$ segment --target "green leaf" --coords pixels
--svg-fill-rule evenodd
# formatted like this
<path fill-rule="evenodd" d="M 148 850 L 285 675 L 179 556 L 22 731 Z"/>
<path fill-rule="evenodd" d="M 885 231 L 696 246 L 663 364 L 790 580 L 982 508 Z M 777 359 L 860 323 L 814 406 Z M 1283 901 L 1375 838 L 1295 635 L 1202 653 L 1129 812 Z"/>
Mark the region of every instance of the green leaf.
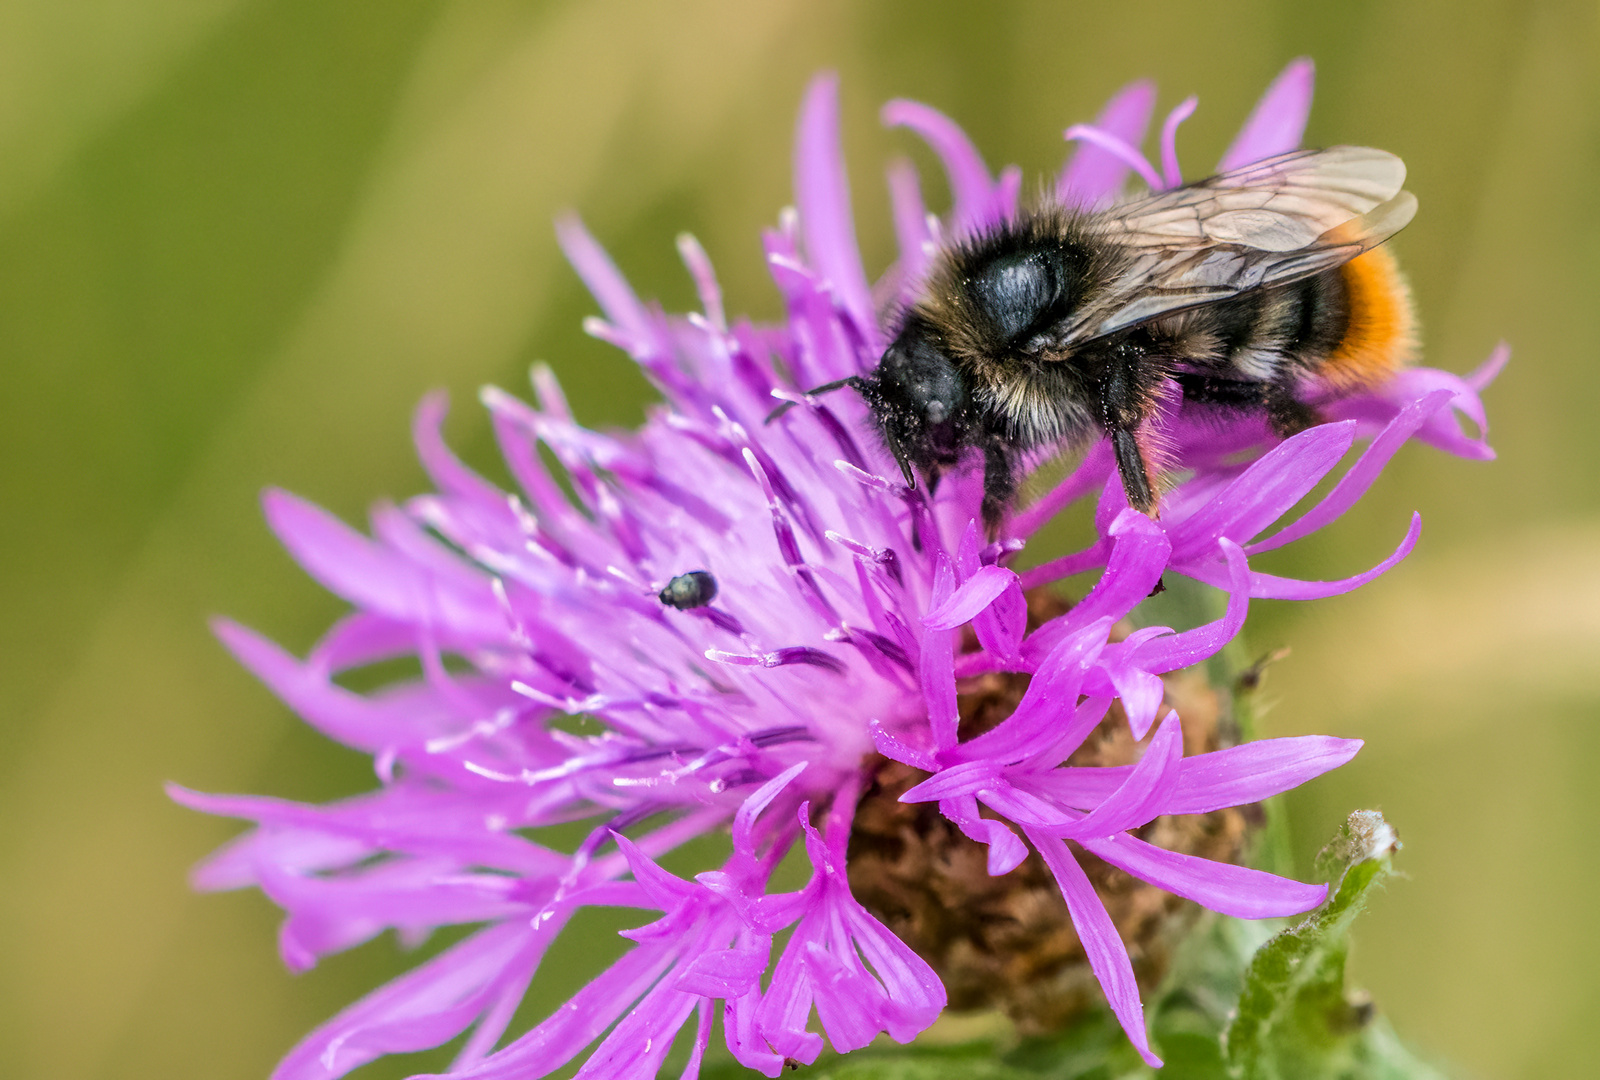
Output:
<path fill-rule="evenodd" d="M 1317 858 L 1318 873 L 1332 885 L 1331 898 L 1307 919 L 1273 937 L 1257 951 L 1247 967 L 1235 1017 L 1223 1035 L 1222 1048 L 1230 1072 L 1241 1080 L 1314 1080 L 1325 1077 L 1430 1077 L 1439 1075 L 1407 1053 L 1386 1023 L 1375 1017 L 1370 998 L 1345 988 L 1345 971 L 1351 925 L 1374 889 L 1390 875 L 1392 855 L 1402 846 L 1391 826 L 1374 810 L 1353 813 L 1336 837 Z"/>

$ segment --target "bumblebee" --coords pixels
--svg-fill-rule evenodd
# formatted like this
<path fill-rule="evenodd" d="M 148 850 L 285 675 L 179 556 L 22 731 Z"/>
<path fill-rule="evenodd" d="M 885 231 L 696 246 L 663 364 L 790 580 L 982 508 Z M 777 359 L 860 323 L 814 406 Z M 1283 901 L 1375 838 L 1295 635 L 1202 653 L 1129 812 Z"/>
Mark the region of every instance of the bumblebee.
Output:
<path fill-rule="evenodd" d="M 1186 401 L 1263 414 L 1285 437 L 1320 422 L 1316 404 L 1376 385 L 1413 358 L 1413 322 L 1407 289 L 1383 243 L 1410 222 L 1416 208 L 1400 159 L 1380 150 L 1349 146 L 1287 153 L 1228 173 L 1086 214 L 1047 204 L 937 254 L 921 298 L 908 312 L 873 374 L 844 381 L 861 392 L 910 486 L 920 472 L 931 487 L 972 448 L 984 458 L 984 517 L 993 530 L 1005 512 L 1029 454 L 1045 448 L 1084 442 L 1099 431 L 1109 438 L 1129 505 L 1153 516 L 1157 512 L 1160 453 L 1150 423 L 1164 386 L 1175 383 Z"/>

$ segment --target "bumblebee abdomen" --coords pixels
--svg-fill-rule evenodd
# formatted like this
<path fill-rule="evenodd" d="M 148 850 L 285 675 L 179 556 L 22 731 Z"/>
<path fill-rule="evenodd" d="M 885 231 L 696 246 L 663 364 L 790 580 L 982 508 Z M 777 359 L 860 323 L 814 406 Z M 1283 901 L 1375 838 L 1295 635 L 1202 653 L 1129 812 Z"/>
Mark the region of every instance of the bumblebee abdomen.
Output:
<path fill-rule="evenodd" d="M 1415 325 L 1409 289 L 1391 253 L 1380 246 L 1346 263 L 1337 271 L 1345 293 L 1344 331 L 1315 369 L 1318 378 L 1330 389 L 1343 394 L 1374 386 L 1411 362 L 1416 350 Z"/>

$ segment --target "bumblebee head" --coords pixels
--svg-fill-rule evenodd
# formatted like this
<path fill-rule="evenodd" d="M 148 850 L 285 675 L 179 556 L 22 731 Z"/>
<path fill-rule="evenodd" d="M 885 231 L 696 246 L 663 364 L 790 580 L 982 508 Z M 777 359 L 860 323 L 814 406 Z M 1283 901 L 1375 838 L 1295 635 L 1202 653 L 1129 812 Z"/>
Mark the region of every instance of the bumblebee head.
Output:
<path fill-rule="evenodd" d="M 956 463 L 964 446 L 970 408 L 970 393 L 964 375 L 943 350 L 931 326 L 914 316 L 886 351 L 872 376 L 857 380 L 856 386 L 871 409 L 887 446 L 899 463 L 908 485 L 915 486 L 916 469 L 932 477 L 940 467 Z"/>

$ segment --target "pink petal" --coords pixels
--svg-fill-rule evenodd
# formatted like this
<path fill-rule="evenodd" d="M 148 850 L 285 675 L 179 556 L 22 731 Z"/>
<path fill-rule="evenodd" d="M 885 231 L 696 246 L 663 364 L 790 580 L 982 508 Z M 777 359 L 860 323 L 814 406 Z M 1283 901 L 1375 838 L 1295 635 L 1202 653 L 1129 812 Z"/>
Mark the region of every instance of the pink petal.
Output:
<path fill-rule="evenodd" d="M 950 630 L 929 630 L 924 633 L 921 645 L 920 670 L 922 688 L 928 711 L 930 728 L 936 747 L 947 748 L 956 745 L 959 720 L 954 673 L 954 632 Z M 933 607 L 937 608 L 950 600 L 956 591 L 954 571 L 947 560 L 941 560 L 933 587 Z"/>
<path fill-rule="evenodd" d="M 629 1010 L 674 962 L 687 943 L 669 941 L 636 946 L 568 1000 L 548 1019 L 466 1072 L 452 1075 L 451 1080 L 535 1080 L 561 1067 L 608 1029 L 619 1017 Z"/>
<path fill-rule="evenodd" d="M 1082 209 L 1097 209 L 1112 202 L 1127 175 L 1128 165 L 1123 159 L 1092 144 L 1081 143 L 1057 180 L 1056 199 L 1065 206 Z M 1137 148 L 1143 142 L 1154 103 L 1156 91 L 1154 84 L 1145 79 L 1131 84 L 1113 97 L 1094 121 L 1094 126 Z"/>
<path fill-rule="evenodd" d="M 374 543 L 315 505 L 282 491 L 271 489 L 263 494 L 263 506 L 270 526 L 298 562 L 326 588 L 354 604 L 388 617 L 438 629 L 466 640 L 503 637 L 507 621 L 494 601 L 487 576 L 480 576 L 480 591 L 469 591 Z"/>
<path fill-rule="evenodd" d="M 1016 575 L 1007 569 L 1012 578 L 996 599 L 974 617 L 973 626 L 981 646 L 990 654 L 1009 664 L 1014 664 L 1018 655 L 1018 649 L 1025 633 L 1027 620 L 1027 601 Z"/>
<path fill-rule="evenodd" d="M 1268 88 L 1243 128 L 1219 163 L 1218 172 L 1229 172 L 1260 160 L 1293 150 L 1299 146 L 1311 105 L 1314 83 L 1314 65 L 1310 59 L 1302 57 L 1292 61 Z"/>
<path fill-rule="evenodd" d="M 1163 527 L 1136 511 L 1124 509 L 1110 526 L 1108 533 L 1114 543 L 1104 573 L 1087 595 L 1071 610 L 1062 626 L 1079 626 L 1101 617 L 1123 618 L 1141 601 L 1146 598 L 1159 579 L 1174 548 Z M 1029 640 L 1048 641 L 1054 634 L 1037 632 Z"/>
<path fill-rule="evenodd" d="M 568 260 L 599 304 L 607 319 L 637 342 L 642 343 L 651 341 L 655 335 L 654 323 L 646 309 L 609 256 L 575 215 L 562 216 L 556 223 L 557 239 Z"/>
<path fill-rule="evenodd" d="M 1361 741 L 1318 736 L 1260 740 L 1183 759 L 1176 784 L 1160 812 L 1167 814 L 1198 814 L 1257 802 L 1291 789 L 1349 761 L 1361 747 Z M 1084 767 L 1069 766 L 1030 776 L 1026 786 L 1046 798 L 1064 806 L 1088 810 L 1098 805 L 1122 784 L 1134 766 Z"/>
<path fill-rule="evenodd" d="M 854 229 L 847 178 L 838 142 L 838 75 L 827 73 L 814 78 L 805 96 L 796 137 L 794 187 L 807 261 L 830 285 L 844 310 L 850 315 L 863 339 L 876 350 L 879 336 L 866 277 L 860 261 Z"/>
<path fill-rule="evenodd" d="M 1295 522 L 1271 536 L 1246 548 L 1251 555 L 1280 547 L 1318 530 L 1339 517 L 1362 497 L 1400 447 L 1454 396 L 1449 390 L 1440 389 L 1406 406 L 1364 452 L 1327 495 Z"/>
<path fill-rule="evenodd" d="M 1418 541 L 1422 524 L 1420 514 L 1414 514 L 1406 534 L 1397 548 L 1391 555 L 1368 571 L 1351 577 L 1334 581 L 1303 581 L 1256 572 L 1251 573 L 1251 596 L 1257 598 L 1301 600 L 1318 599 L 1347 593 L 1379 577 L 1408 556 Z M 1200 580 L 1207 580 L 1198 574 L 1190 574 Z M 1188 574 L 1189 568 L 1179 571 Z"/>
<path fill-rule="evenodd" d="M 505 493 L 466 467 L 450 450 L 443 440 L 441 428 L 449 407 L 448 395 L 441 390 L 424 396 L 413 417 L 412 435 L 419 457 L 433 482 L 441 491 L 475 504 L 498 509 L 504 505 Z"/>
<path fill-rule="evenodd" d="M 979 760 L 966 762 L 943 769 L 909 789 L 900 796 L 898 801 L 905 803 L 927 802 L 967 795 L 984 789 L 996 782 L 1000 774 L 1000 766 L 991 760 Z"/>
<path fill-rule="evenodd" d="M 928 229 L 927 214 L 915 168 L 910 162 L 902 159 L 892 163 L 887 171 L 893 218 L 898 247 L 902 294 L 910 293 L 921 280 L 928 258 L 926 246 L 933 239 Z"/>
<path fill-rule="evenodd" d="M 1238 636 L 1247 616 L 1250 593 L 1250 571 L 1243 551 L 1229 539 L 1221 539 L 1219 544 L 1228 566 L 1228 578 L 1224 586 L 1228 594 L 1227 608 L 1221 619 L 1184 632 L 1155 638 L 1134 648 L 1134 663 L 1144 670 L 1159 674 L 1191 666 L 1215 655 Z"/>
<path fill-rule="evenodd" d="M 1029 837 L 1051 871 L 1061 889 L 1074 927 L 1085 949 L 1090 965 L 1125 1033 L 1147 1064 L 1159 1069 L 1163 1062 L 1150 1050 L 1137 983 L 1126 949 L 1102 902 L 1063 840 L 1030 831 Z"/>
<path fill-rule="evenodd" d="M 1363 741 L 1320 736 L 1261 740 L 1185 759 L 1174 789 L 1161 812 L 1168 814 L 1202 814 L 1227 807 L 1248 805 L 1282 793 L 1350 761 L 1360 749 Z"/>
<path fill-rule="evenodd" d="M 1165 696 L 1165 686 L 1158 676 L 1148 671 L 1118 667 L 1111 670 L 1111 683 L 1117 697 L 1121 699 L 1128 719 L 1130 730 L 1135 739 L 1143 739 L 1154 721 Z"/>
<path fill-rule="evenodd" d="M 1176 149 L 1176 137 L 1179 126 L 1193 114 L 1198 104 L 1198 97 L 1190 96 L 1171 111 L 1163 124 L 1161 139 L 1161 151 L 1163 178 L 1167 188 L 1181 187 L 1183 180 Z"/>
<path fill-rule="evenodd" d="M 1013 762 L 1033 753 L 1056 741 L 1045 736 L 1056 735 L 1063 726 L 1076 730 L 1077 723 L 1061 724 L 1062 719 L 1073 715 L 1087 672 L 1103 652 L 1112 619 L 1107 615 L 1061 641 L 1040 663 L 1016 709 L 995 728 L 971 740 L 945 755 L 953 761 Z"/>
<path fill-rule="evenodd" d="M 896 99 L 885 105 L 880 116 L 886 126 L 905 126 L 917 133 L 936 153 L 944 166 L 954 202 L 951 215 L 952 231 L 957 234 L 995 221 L 994 182 L 980 154 L 960 127 L 947 116 L 928 106 L 908 100 Z"/>
<path fill-rule="evenodd" d="M 1249 919 L 1289 916 L 1307 911 L 1321 903 L 1328 892 L 1325 885 L 1307 885 L 1250 868 L 1212 861 L 1159 848 L 1125 833 L 1114 837 L 1081 841 L 1085 849 L 1136 877 L 1222 914 Z"/>
<path fill-rule="evenodd" d="M 1176 713 L 1170 713 L 1158 728 L 1149 745 L 1124 782 L 1087 816 L 1073 825 L 1071 835 L 1075 839 L 1106 837 L 1142 826 L 1163 812 L 1179 775 L 1183 744 L 1182 728 Z"/>
<path fill-rule="evenodd" d="M 1318 425 L 1290 438 L 1253 463 L 1221 492 L 1184 520 L 1168 526 L 1173 534 L 1174 562 L 1193 558 L 1209 550 L 1218 538 L 1225 536 L 1243 545 L 1297 504 L 1338 462 L 1354 443 L 1356 432 L 1353 421 Z"/>
<path fill-rule="evenodd" d="M 698 1016 L 696 1032 L 690 1056 L 681 1075 L 679 1080 L 698 1080 L 704 1054 L 709 1045 L 712 1018 L 713 1014 L 711 1002 L 703 998 L 698 1004 Z"/>
<path fill-rule="evenodd" d="M 352 1005 L 304 1039 L 274 1070 L 271 1080 L 333 1080 L 389 1051 L 379 1048 L 382 1038 L 362 1043 L 362 1035 L 371 1030 L 392 1031 L 412 1022 L 426 1023 L 429 1018 L 448 1014 L 456 1029 L 447 1033 L 436 1029 L 428 1032 L 438 1046 L 466 1027 L 473 1017 L 457 1004 L 489 985 L 510 968 L 536 966 L 544 945 L 564 922 L 564 918 L 534 932 L 519 920 L 484 929 Z"/>
<path fill-rule="evenodd" d="M 393 709 L 331 683 L 323 672 L 312 670 L 268 640 L 227 619 L 215 619 L 211 628 L 239 661 L 305 720 L 339 742 L 367 752 L 379 752 L 391 746 L 422 743 L 442 729 L 442 725 L 428 723 L 412 709 Z"/>
<path fill-rule="evenodd" d="M 982 566 L 963 584 L 944 600 L 932 606 L 923 619 L 924 625 L 931 630 L 951 630 L 972 620 L 1017 581 L 1017 575 L 1008 569 L 996 565 Z"/>
<path fill-rule="evenodd" d="M 1091 125 L 1074 125 L 1066 130 L 1064 137 L 1070 141 L 1083 142 L 1119 160 L 1125 168 L 1135 171 L 1152 190 L 1161 190 L 1163 186 L 1161 177 L 1155 168 L 1137 148 L 1120 137 Z"/>
<path fill-rule="evenodd" d="M 959 826 L 967 837 L 988 847 L 986 868 L 989 876 L 1003 876 L 1025 861 L 1029 851 L 1026 846 L 1004 822 L 980 816 L 976 799 L 970 796 L 963 796 L 939 801 L 940 813 Z"/>

